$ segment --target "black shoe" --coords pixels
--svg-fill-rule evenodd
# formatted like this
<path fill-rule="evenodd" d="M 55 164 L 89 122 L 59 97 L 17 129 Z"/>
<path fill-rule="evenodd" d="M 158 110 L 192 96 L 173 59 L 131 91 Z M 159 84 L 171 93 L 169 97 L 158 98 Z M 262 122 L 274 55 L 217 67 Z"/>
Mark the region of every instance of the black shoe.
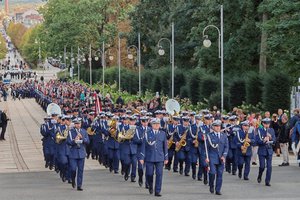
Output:
<path fill-rule="evenodd" d="M 114 174 L 118 174 L 119 172 L 118 171 L 114 171 Z"/>
<path fill-rule="evenodd" d="M 238 176 L 241 180 L 242 176 L 242 173 L 238 173 Z"/>
<path fill-rule="evenodd" d="M 257 182 L 260 183 L 261 183 L 261 179 L 260 175 L 257 179 Z"/>
<path fill-rule="evenodd" d="M 75 183 L 75 179 L 76 178 L 72 179 L 72 187 L 75 188 L 76 184 Z"/>
<path fill-rule="evenodd" d="M 149 187 L 149 193 L 152 194 L 153 194 L 153 188 L 151 187 Z"/>
<path fill-rule="evenodd" d="M 178 170 L 173 170 L 174 173 L 178 173 Z"/>
<path fill-rule="evenodd" d="M 141 176 L 138 181 L 139 186 L 142 187 L 143 183 L 143 180 Z"/>
<path fill-rule="evenodd" d="M 45 168 L 48 168 L 49 166 L 47 162 L 45 165 Z"/>
<path fill-rule="evenodd" d="M 280 166 L 278 167 L 287 166 L 286 163 L 283 163 L 277 166 Z"/>
<path fill-rule="evenodd" d="M 157 197 L 161 197 L 162 195 L 159 193 L 155 193 L 156 198 Z"/>
<path fill-rule="evenodd" d="M 207 179 L 204 179 L 204 185 L 207 185 L 208 183 Z"/>
<path fill-rule="evenodd" d="M 111 172 L 114 170 L 111 168 L 108 170 Z"/>
<path fill-rule="evenodd" d="M 53 168 L 53 166 L 51 164 L 49 168 L 51 171 Z"/>
<path fill-rule="evenodd" d="M 229 175 L 231 172 L 230 168 L 228 171 Z"/>
<path fill-rule="evenodd" d="M 68 179 L 68 184 L 71 184 L 73 182 L 69 180 Z"/>
<path fill-rule="evenodd" d="M 252 165 L 257 165 L 257 163 L 256 162 L 252 162 Z"/>
<path fill-rule="evenodd" d="M 286 163 L 286 166 L 289 166 L 289 163 Z"/>
<path fill-rule="evenodd" d="M 200 177 L 198 177 L 198 181 L 202 181 L 202 178 Z"/>
<path fill-rule="evenodd" d="M 211 186 L 209 190 L 212 195 L 214 192 L 214 188 L 212 187 Z"/>
<path fill-rule="evenodd" d="M 77 187 L 78 192 L 79 191 L 83 191 L 83 189 L 81 187 Z"/>
<path fill-rule="evenodd" d="M 131 182 L 136 182 L 135 179 L 135 177 L 131 177 Z"/>
<path fill-rule="evenodd" d="M 125 173 L 124 178 L 125 181 L 127 181 L 129 177 L 127 173 Z"/>
<path fill-rule="evenodd" d="M 183 173 L 183 169 L 179 169 L 181 170 L 179 172 L 181 176 Z"/>
<path fill-rule="evenodd" d="M 236 172 L 232 172 L 232 175 L 236 175 Z"/>
<path fill-rule="evenodd" d="M 192 174 L 192 179 L 195 180 L 196 179 L 196 175 L 194 174 Z"/>
<path fill-rule="evenodd" d="M 145 184 L 145 189 L 149 189 L 149 185 L 147 184 Z"/>
<path fill-rule="evenodd" d="M 185 173 L 185 177 L 186 175 L 187 177 L 191 175 L 187 174 L 189 173 Z"/>
<path fill-rule="evenodd" d="M 214 194 L 218 195 L 222 195 L 221 192 L 217 192 Z"/>
<path fill-rule="evenodd" d="M 248 177 L 244 177 L 244 180 L 248 181 L 250 179 Z"/>
<path fill-rule="evenodd" d="M 265 183 L 265 186 L 271 186 L 271 184 L 269 183 Z"/>
<path fill-rule="evenodd" d="M 61 178 L 63 182 L 66 182 L 66 178 L 63 174 Z"/>

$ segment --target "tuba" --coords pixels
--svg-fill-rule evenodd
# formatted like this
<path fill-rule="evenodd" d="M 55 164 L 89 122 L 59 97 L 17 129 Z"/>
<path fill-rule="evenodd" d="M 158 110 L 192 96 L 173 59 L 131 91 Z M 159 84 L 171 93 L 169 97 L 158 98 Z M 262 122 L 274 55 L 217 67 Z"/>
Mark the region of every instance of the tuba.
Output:
<path fill-rule="evenodd" d="M 177 101 L 173 99 L 170 99 L 166 102 L 165 107 L 167 112 L 170 116 L 168 122 L 168 124 L 171 124 L 173 119 L 173 116 L 178 116 L 180 111 L 180 106 L 178 102 L 179 101 Z"/>
<path fill-rule="evenodd" d="M 128 126 L 131 127 L 126 131 L 122 131 L 121 134 L 118 135 L 118 142 L 121 143 L 119 142 L 124 142 L 126 140 L 131 140 L 134 136 L 136 131 L 136 127 L 137 126 L 133 125 Z"/>
<path fill-rule="evenodd" d="M 250 146 L 250 143 L 248 142 L 249 138 L 249 134 L 247 131 L 246 136 L 244 140 L 244 142 L 241 148 L 243 156 L 244 155 L 245 155 L 249 146 Z"/>
<path fill-rule="evenodd" d="M 47 115 L 51 116 L 51 115 L 55 114 L 60 116 L 62 114 L 60 106 L 54 103 L 50 103 L 47 107 L 46 112 L 47 110 Z"/>

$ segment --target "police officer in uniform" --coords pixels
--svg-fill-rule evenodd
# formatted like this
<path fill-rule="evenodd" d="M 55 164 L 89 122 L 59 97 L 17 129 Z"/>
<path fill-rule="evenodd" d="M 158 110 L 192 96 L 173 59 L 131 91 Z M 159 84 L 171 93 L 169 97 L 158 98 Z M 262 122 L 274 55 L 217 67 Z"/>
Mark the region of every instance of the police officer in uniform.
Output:
<path fill-rule="evenodd" d="M 130 120 L 129 125 L 129 129 L 133 130 L 134 128 L 133 134 L 134 134 L 132 139 L 126 139 L 123 143 L 123 147 L 124 167 L 124 177 L 125 181 L 127 181 L 129 177 L 130 170 L 131 168 L 131 182 L 135 182 L 136 173 L 137 163 L 137 155 L 136 157 L 137 152 L 137 148 L 138 138 L 134 135 L 136 135 L 136 129 L 133 127 L 135 127 L 136 119 L 134 116 L 130 116 L 129 118 Z"/>
<path fill-rule="evenodd" d="M 209 180 L 210 192 L 213 193 L 215 192 L 216 195 L 221 195 L 222 179 L 226 157 L 228 152 L 228 140 L 226 135 L 222 133 L 221 132 L 221 124 L 222 124 L 221 120 L 215 120 L 212 124 L 213 132 L 210 132 L 207 136 L 207 142 L 206 140 L 207 145 L 208 159 L 206 159 L 206 162 L 209 163 Z"/>
<path fill-rule="evenodd" d="M 167 132 L 168 146 L 170 141 L 170 146 L 167 147 L 169 147 L 168 152 L 168 164 L 166 165 L 166 169 L 171 170 L 172 160 L 173 162 L 173 156 L 174 158 L 173 171 L 176 172 L 178 172 L 178 162 L 177 155 L 175 155 L 175 134 L 178 129 L 177 128 L 178 124 L 179 126 L 180 117 L 176 116 L 174 116 L 172 122 L 167 125 L 166 134 Z M 172 145 L 171 143 L 172 141 Z"/>
<path fill-rule="evenodd" d="M 228 173 L 232 173 L 232 175 L 236 175 L 237 169 L 237 144 L 235 139 L 236 135 L 236 134 L 240 129 L 238 125 L 237 124 L 237 117 L 234 115 L 233 115 L 229 117 L 230 125 L 231 123 L 231 128 L 229 128 L 229 131 L 226 130 L 228 138 L 229 146 L 229 150 L 226 162 L 226 170 Z"/>
<path fill-rule="evenodd" d="M 154 168 L 155 170 L 156 177 L 155 182 L 155 196 L 163 196 L 160 194 L 162 185 L 163 171 L 164 164 L 167 164 L 168 160 L 168 155 L 167 140 L 165 132 L 159 130 L 160 126 L 160 120 L 155 118 L 151 121 L 152 129 L 150 129 L 145 133 L 145 137 L 143 143 L 141 157 L 141 161 L 140 159 L 141 164 L 146 164 L 146 174 L 149 186 L 149 193 L 153 195 L 153 182 Z"/>
<path fill-rule="evenodd" d="M 265 183 L 266 186 L 271 186 L 270 182 L 271 178 L 272 168 L 273 144 L 274 145 L 276 141 L 275 133 L 273 128 L 270 128 L 271 119 L 269 118 L 264 118 L 262 121 L 263 128 L 258 128 L 256 138 L 256 143 L 258 146 L 259 166 L 259 172 L 257 180 L 259 184 L 260 183 L 262 178 L 262 174 L 263 174 L 265 168 L 267 168 Z"/>
<path fill-rule="evenodd" d="M 199 152 L 198 150 L 199 146 L 199 142 L 198 137 L 199 137 L 201 117 L 200 115 L 196 115 L 195 118 L 195 123 L 191 125 L 190 129 L 190 133 L 192 138 L 192 144 L 190 148 L 191 168 L 192 166 L 192 177 L 195 181 L 196 177 L 196 166 L 199 156 Z"/>
<path fill-rule="evenodd" d="M 192 138 L 191 138 L 189 122 L 190 118 L 187 116 L 183 116 L 185 117 L 182 117 L 183 124 L 178 126 L 177 128 L 178 130 L 175 135 L 175 146 L 177 147 L 182 139 L 182 137 L 186 137 L 185 142 L 185 146 L 182 146 L 177 153 L 178 155 L 179 164 L 180 168 L 179 173 L 182 174 L 183 174 L 183 163 L 185 163 L 185 168 L 184 170 L 185 176 L 189 176 L 190 166 L 190 152 L 189 154 L 191 144 L 192 142 Z"/>
<path fill-rule="evenodd" d="M 251 147 L 255 145 L 255 140 L 254 133 L 249 131 L 250 124 L 249 121 L 245 121 L 241 122 L 242 129 L 241 130 L 237 132 L 237 138 L 236 136 L 238 163 L 238 174 L 239 178 L 242 178 L 242 174 L 243 166 L 245 166 L 244 171 L 244 180 L 249 180 L 250 166 L 251 159 L 252 153 L 252 149 Z M 245 144 L 249 144 L 246 148 Z M 246 139 L 246 137 L 247 133 L 248 135 Z M 244 151 L 246 153 L 243 153 L 243 149 Z"/>
<path fill-rule="evenodd" d="M 145 134 L 149 128 L 148 125 L 148 117 L 144 116 L 143 116 L 141 117 L 140 118 L 140 123 L 141 125 L 137 127 L 136 131 L 135 140 L 135 141 L 137 145 L 137 151 L 138 169 L 138 177 L 139 175 L 138 183 L 141 188 L 143 184 L 144 166 L 138 161 L 141 160 L 142 146 L 144 140 Z"/>
<path fill-rule="evenodd" d="M 73 120 L 74 126 L 75 127 L 71 129 L 69 133 L 69 138 L 68 136 L 67 142 L 70 147 L 70 152 L 69 156 L 70 160 L 71 175 L 72 181 L 72 187 L 75 188 L 76 184 L 75 185 L 76 171 L 77 173 L 77 189 L 78 191 L 82 191 L 82 184 L 83 178 L 84 164 L 86 155 L 86 151 L 85 146 L 89 144 L 89 140 L 87 132 L 83 129 L 81 127 L 81 120 L 80 118 L 76 118 Z"/>
<path fill-rule="evenodd" d="M 198 177 L 198 181 L 202 181 L 202 174 L 203 176 L 203 182 L 206 186 L 208 183 L 208 165 L 205 160 L 206 160 L 205 140 L 207 134 L 211 132 L 211 126 L 213 117 L 211 114 L 208 114 L 204 115 L 204 122 L 202 126 L 200 126 L 200 131 L 198 134 L 199 148 L 198 146 L 199 156 L 199 164 Z"/>

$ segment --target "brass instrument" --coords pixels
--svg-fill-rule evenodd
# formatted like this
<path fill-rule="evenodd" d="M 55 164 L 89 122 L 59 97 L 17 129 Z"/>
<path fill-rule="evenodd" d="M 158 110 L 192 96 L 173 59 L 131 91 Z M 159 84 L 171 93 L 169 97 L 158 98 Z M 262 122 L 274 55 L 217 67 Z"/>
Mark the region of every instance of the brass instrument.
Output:
<path fill-rule="evenodd" d="M 56 134 L 55 140 L 57 144 L 60 144 L 67 139 L 69 131 L 67 128 L 66 131 L 65 129 L 62 136 L 61 133 L 58 131 Z"/>
<path fill-rule="evenodd" d="M 177 153 L 182 147 L 186 146 L 186 139 L 189 128 L 187 128 L 182 136 L 180 140 L 176 145 L 175 150 Z"/>
<path fill-rule="evenodd" d="M 193 142 L 194 146 L 194 147 L 198 148 L 199 147 L 198 134 L 199 129 L 197 125 L 197 127 L 196 136 Z"/>
<path fill-rule="evenodd" d="M 243 156 L 244 155 L 245 155 L 249 146 L 250 146 L 250 143 L 248 142 L 249 138 L 249 134 L 247 131 L 246 136 L 244 140 L 244 142 L 241 148 Z"/>
<path fill-rule="evenodd" d="M 92 129 L 92 127 L 88 127 L 87 130 L 88 135 L 91 136 L 95 135 L 95 130 Z"/>
<path fill-rule="evenodd" d="M 112 138 L 114 138 L 117 142 L 117 120 L 114 119 L 109 121 L 108 120 L 109 132 Z"/>
<path fill-rule="evenodd" d="M 130 128 L 126 131 L 122 131 L 118 136 L 118 140 L 119 144 L 120 142 L 124 142 L 126 140 L 130 140 L 134 137 L 136 129 L 136 126 L 134 125 L 130 125 Z"/>
<path fill-rule="evenodd" d="M 175 145 L 175 142 L 173 140 L 174 133 L 168 140 L 168 148 L 169 150 L 174 143 Z"/>
<path fill-rule="evenodd" d="M 54 103 L 50 103 L 47 107 L 46 112 L 47 110 L 47 115 L 51 116 L 51 115 L 55 114 L 59 116 L 63 113 L 61 113 L 61 108 L 59 107 L 60 106 Z"/>

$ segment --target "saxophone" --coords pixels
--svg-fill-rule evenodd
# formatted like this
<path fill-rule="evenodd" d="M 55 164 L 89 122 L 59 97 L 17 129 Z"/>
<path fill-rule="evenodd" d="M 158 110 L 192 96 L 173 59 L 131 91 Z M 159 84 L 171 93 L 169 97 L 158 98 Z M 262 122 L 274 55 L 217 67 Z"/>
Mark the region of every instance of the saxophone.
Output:
<path fill-rule="evenodd" d="M 173 138 L 174 132 L 173 135 L 169 138 L 168 143 L 168 149 L 172 148 L 171 147 L 175 142 L 174 143 Z"/>
<path fill-rule="evenodd" d="M 249 134 L 247 130 L 247 132 L 244 140 L 244 142 L 241 148 L 243 156 L 244 155 L 245 155 L 249 146 L 250 146 L 250 143 L 248 142 L 249 138 Z"/>
<path fill-rule="evenodd" d="M 182 136 L 180 140 L 176 146 L 175 151 L 178 152 L 182 147 L 186 146 L 186 141 L 187 135 L 189 128 L 187 128 Z"/>
<path fill-rule="evenodd" d="M 199 146 L 198 135 L 199 127 L 197 126 L 196 134 L 195 138 L 193 142 L 195 148 L 198 148 Z"/>

